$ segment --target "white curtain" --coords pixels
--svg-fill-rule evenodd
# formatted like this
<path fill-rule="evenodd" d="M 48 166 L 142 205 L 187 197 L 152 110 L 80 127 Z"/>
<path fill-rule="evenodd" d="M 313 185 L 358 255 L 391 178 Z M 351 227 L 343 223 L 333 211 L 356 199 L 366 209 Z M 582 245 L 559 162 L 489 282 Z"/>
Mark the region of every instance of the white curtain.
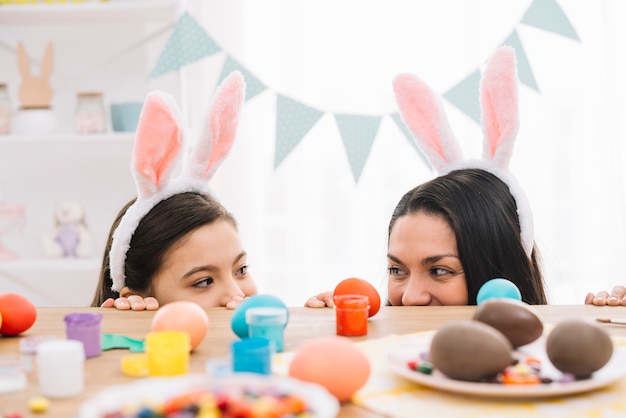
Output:
<path fill-rule="evenodd" d="M 626 81 L 625 34 L 626 4 L 620 0 L 595 2 L 567 0 L 557 2 L 581 41 L 518 23 L 533 1 L 463 0 L 424 1 L 420 0 L 264 0 L 210 1 L 188 0 L 189 11 L 225 51 L 184 67 L 190 128 L 196 127 L 210 92 L 217 81 L 226 55 L 234 57 L 269 88 L 245 104 L 238 138 L 231 154 L 217 173 L 214 184 L 221 200 L 237 216 L 252 272 L 262 292 L 278 295 L 289 305 L 301 306 L 309 296 L 330 289 L 347 276 L 370 280 L 385 296 L 387 227 L 392 210 L 403 193 L 434 175 L 388 115 L 397 111 L 390 80 L 400 72 L 413 72 L 442 94 L 483 64 L 490 54 L 516 28 L 540 91 L 520 85 L 520 131 L 510 167 L 526 191 L 535 215 L 535 239 L 542 253 L 550 303 L 581 304 L 587 291 L 595 291 L 626 283 L 623 151 Z M 278 167 L 274 167 L 277 93 L 326 112 L 318 122 Z M 358 182 L 354 178 L 333 114 L 383 115 L 382 122 Z M 479 157 L 482 138 L 480 126 L 456 108 L 446 103 L 449 119 L 468 156 Z"/>

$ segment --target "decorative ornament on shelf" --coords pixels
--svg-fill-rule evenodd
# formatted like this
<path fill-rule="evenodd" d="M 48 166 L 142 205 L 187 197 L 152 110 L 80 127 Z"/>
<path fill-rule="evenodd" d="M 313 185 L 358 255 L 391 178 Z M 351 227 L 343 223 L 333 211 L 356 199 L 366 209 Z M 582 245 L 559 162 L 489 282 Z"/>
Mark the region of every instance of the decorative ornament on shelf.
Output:
<path fill-rule="evenodd" d="M 53 91 L 50 84 L 50 79 L 52 74 L 53 60 L 53 47 L 51 42 L 47 46 L 41 61 L 39 74 L 32 75 L 32 68 L 30 61 L 23 44 L 19 42 L 17 49 L 18 66 L 21 77 L 21 81 L 18 92 L 18 96 L 20 107 L 17 113 L 14 124 L 14 132 L 20 134 L 48 134 L 54 131 L 55 127 L 55 120 L 51 105 L 53 95 Z"/>
<path fill-rule="evenodd" d="M 72 201 L 64 201 L 57 204 L 55 211 L 55 230 L 50 234 L 42 236 L 42 247 L 44 255 L 51 258 L 68 257 L 74 257 L 83 258 L 91 256 L 93 252 L 93 240 L 86 223 L 84 207 L 79 203 Z"/>
<path fill-rule="evenodd" d="M 23 226 L 25 218 L 25 209 L 23 205 L 3 202 L 0 202 L 0 237 L 16 227 L 20 228 Z M 17 254 L 5 246 L 0 241 L 0 261 L 13 260 L 19 258 Z"/>

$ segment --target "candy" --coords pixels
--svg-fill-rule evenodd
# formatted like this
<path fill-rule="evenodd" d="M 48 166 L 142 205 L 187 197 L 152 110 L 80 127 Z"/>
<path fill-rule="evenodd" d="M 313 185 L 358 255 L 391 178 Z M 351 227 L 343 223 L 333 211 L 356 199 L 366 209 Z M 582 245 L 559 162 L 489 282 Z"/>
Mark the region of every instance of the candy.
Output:
<path fill-rule="evenodd" d="M 29 399 L 28 404 L 29 409 L 33 412 L 36 413 L 42 413 L 46 411 L 48 409 L 49 405 L 49 401 L 46 397 L 37 396 Z"/>

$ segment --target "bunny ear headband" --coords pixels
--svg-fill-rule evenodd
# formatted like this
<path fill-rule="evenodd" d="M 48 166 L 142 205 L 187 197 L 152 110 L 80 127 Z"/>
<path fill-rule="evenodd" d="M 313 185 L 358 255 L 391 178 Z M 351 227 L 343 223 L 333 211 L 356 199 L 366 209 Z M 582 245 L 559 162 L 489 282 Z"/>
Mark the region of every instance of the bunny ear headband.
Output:
<path fill-rule="evenodd" d="M 413 136 L 417 144 L 424 152 L 439 174 L 442 175 L 456 169 L 467 168 L 480 168 L 493 174 L 506 183 L 516 202 L 521 232 L 521 238 L 526 254 L 530 257 L 533 247 L 533 219 L 529 203 L 523 190 L 513 176 L 508 167 L 519 125 L 518 110 L 518 96 L 515 52 L 512 47 L 505 46 L 497 49 L 489 61 L 482 75 L 480 86 L 480 100 L 482 116 L 483 144 L 483 155 L 481 160 L 464 160 L 460 146 L 449 125 L 441 100 L 423 81 L 410 74 L 401 74 L 394 79 L 393 86 L 399 108 L 403 119 Z"/>
<path fill-rule="evenodd" d="M 209 109 L 209 113 L 200 135 L 184 162 L 181 173 L 176 179 L 171 176 L 180 158 L 183 145 L 183 136 L 179 110 L 173 98 L 166 93 L 155 91 L 148 94 L 141 112 L 137 128 L 131 165 L 131 169 L 137 189 L 137 199 L 127 210 L 113 234 L 112 244 L 110 252 L 110 273 L 113 281 L 112 290 L 119 292 L 125 285 L 125 276 L 124 265 L 132 236 L 142 218 L 158 203 L 176 194 L 193 191 L 213 195 L 208 183 L 219 165 L 229 152 L 235 139 L 240 113 L 245 97 L 245 82 L 240 72 L 232 72 L 218 87 Z"/>

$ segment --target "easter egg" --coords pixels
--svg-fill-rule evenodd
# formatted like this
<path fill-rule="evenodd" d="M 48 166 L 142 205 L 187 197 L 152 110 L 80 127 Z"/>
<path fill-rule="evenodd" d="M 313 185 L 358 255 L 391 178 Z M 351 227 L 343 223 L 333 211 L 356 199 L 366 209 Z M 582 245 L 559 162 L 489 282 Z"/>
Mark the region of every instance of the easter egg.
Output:
<path fill-rule="evenodd" d="M 537 312 L 529 305 L 524 302 L 507 298 L 494 298 L 485 301 L 479 305 L 474 312 L 473 319 L 487 324 L 495 328 L 507 337 L 514 348 L 528 344 L 538 339 L 543 333 L 543 324 Z"/>
<path fill-rule="evenodd" d="M 2 317 L 0 328 L 0 334 L 10 336 L 21 334 L 30 328 L 34 323 L 37 316 L 37 312 L 33 303 L 28 299 L 21 295 L 13 293 L 0 294 L 0 314 Z"/>
<path fill-rule="evenodd" d="M 209 323 L 209 319 L 205 310 L 197 304 L 189 301 L 175 301 L 162 306 L 155 314 L 151 323 L 151 331 L 182 331 L 189 334 L 191 350 L 195 349 L 203 340 L 207 332 Z"/>
<path fill-rule="evenodd" d="M 611 359 L 613 352 L 613 343 L 608 333 L 598 326 L 579 319 L 571 319 L 559 323 L 552 329 L 546 341 L 546 352 L 551 363 L 561 372 L 570 373 L 580 378 L 585 378 L 601 368 Z"/>
<path fill-rule="evenodd" d="M 289 366 L 289 376 L 302 381 L 316 383 L 323 387 L 341 402 L 349 400 L 353 394 L 365 384 L 370 376 L 371 366 L 364 352 L 346 337 L 336 336 L 325 336 L 307 341 L 298 348 Z"/>
<path fill-rule="evenodd" d="M 477 304 L 480 304 L 485 301 L 494 298 L 508 298 L 521 301 L 521 293 L 515 284 L 508 280 L 503 278 L 494 278 L 484 283 L 479 290 L 477 294 Z"/>
<path fill-rule="evenodd" d="M 368 297 L 369 301 L 369 309 L 368 316 L 372 317 L 379 311 L 381 303 L 381 298 L 376 288 L 367 281 L 363 279 L 355 278 L 348 278 L 341 281 L 334 289 L 333 296 L 340 295 L 351 294 L 364 295 Z"/>
<path fill-rule="evenodd" d="M 471 319 L 450 321 L 444 324 L 433 337 L 430 347 L 430 355 L 433 366 L 451 379 L 470 381 L 477 381 L 494 376 L 511 364 L 513 359 L 512 354 L 513 349 L 508 339 L 499 331 L 487 324 Z"/>
<path fill-rule="evenodd" d="M 249 308 L 256 307 L 278 307 L 288 309 L 282 300 L 275 296 L 264 294 L 257 294 L 244 299 L 242 303 L 237 306 L 231 317 L 231 328 L 236 335 L 241 338 L 245 338 L 249 336 L 249 330 L 248 325 L 246 322 L 246 313 Z M 289 312 L 287 311 L 287 320 L 285 323 L 285 327 L 289 319 Z"/>

